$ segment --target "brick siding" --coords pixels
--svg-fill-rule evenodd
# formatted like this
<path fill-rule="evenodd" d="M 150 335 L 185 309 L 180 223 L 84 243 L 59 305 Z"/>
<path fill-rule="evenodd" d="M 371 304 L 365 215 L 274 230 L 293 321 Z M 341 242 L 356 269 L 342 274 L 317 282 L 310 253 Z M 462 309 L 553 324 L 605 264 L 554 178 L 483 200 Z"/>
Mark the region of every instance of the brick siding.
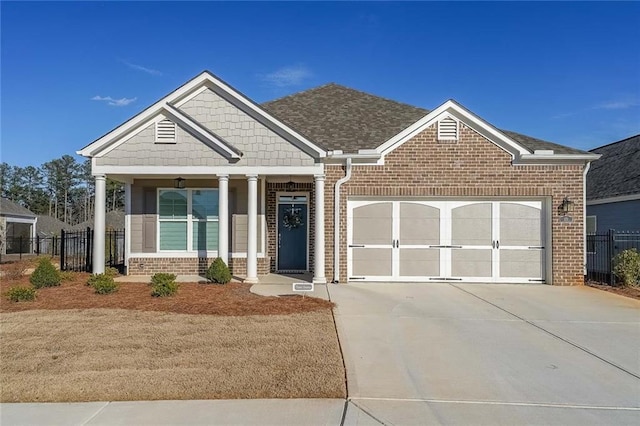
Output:
<path fill-rule="evenodd" d="M 582 164 L 560 165 L 512 165 L 510 155 L 461 122 L 459 142 L 437 142 L 437 125 L 431 126 L 386 156 L 384 165 L 377 166 L 363 165 L 352 166 L 352 178 L 342 186 L 340 212 L 340 282 L 346 282 L 347 260 L 346 221 L 348 196 L 378 196 L 401 197 L 417 196 L 434 197 L 495 197 L 499 198 L 520 197 L 551 197 L 552 241 L 546 243 L 551 245 L 553 255 L 552 266 L 554 285 L 583 285 L 583 168 Z M 326 266 L 326 277 L 333 277 L 333 193 L 336 181 L 344 176 L 344 166 L 327 166 L 325 170 L 326 178 L 325 202 Z M 565 196 L 574 201 L 573 223 L 561 223 L 556 209 Z"/>
<path fill-rule="evenodd" d="M 130 258 L 127 272 L 130 275 L 149 275 L 160 272 L 172 273 L 182 275 L 203 275 L 214 260 L 214 258 Z M 237 277 L 242 277 L 246 276 L 246 258 L 231 258 L 229 261 L 229 267 L 233 275 Z M 257 263 L 258 269 L 258 275 L 264 275 L 269 273 L 269 258 L 259 258 Z"/>

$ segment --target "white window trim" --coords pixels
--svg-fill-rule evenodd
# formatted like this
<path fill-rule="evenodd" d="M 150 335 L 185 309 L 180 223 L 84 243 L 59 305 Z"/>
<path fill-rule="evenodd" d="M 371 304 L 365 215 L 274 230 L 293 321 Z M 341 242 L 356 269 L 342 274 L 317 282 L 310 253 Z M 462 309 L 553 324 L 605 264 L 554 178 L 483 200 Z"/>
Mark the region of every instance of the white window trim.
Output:
<path fill-rule="evenodd" d="M 156 241 L 157 253 L 171 255 L 179 254 L 196 255 L 203 252 L 203 250 L 193 249 L 193 223 L 200 222 L 217 222 L 219 227 L 219 215 L 211 220 L 202 220 L 194 218 L 192 212 L 192 203 L 193 191 L 203 190 L 214 191 L 219 195 L 219 189 L 210 187 L 206 188 L 187 188 L 179 189 L 166 187 L 162 187 L 156 189 L 156 206 L 157 210 L 156 233 Z M 160 210 L 159 199 L 160 191 L 187 191 L 187 215 L 186 219 L 161 219 L 160 214 Z M 160 222 L 184 222 L 187 221 L 187 239 L 186 250 L 162 250 L 160 243 Z M 206 250 L 207 257 L 218 256 L 218 250 Z"/>

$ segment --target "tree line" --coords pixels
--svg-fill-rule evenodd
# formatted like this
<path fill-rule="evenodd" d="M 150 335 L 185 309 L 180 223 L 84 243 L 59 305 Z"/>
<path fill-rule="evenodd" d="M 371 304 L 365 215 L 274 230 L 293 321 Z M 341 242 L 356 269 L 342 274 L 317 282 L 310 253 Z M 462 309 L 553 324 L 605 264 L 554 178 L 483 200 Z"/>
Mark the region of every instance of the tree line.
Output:
<path fill-rule="evenodd" d="M 95 182 L 91 172 L 91 161 L 77 162 L 75 158 L 69 155 L 63 155 L 62 157 L 46 162 L 39 167 L 31 166 L 22 167 L 10 165 L 4 162 L 0 163 L 0 193 L 2 197 L 22 206 L 39 215 L 48 215 L 70 225 L 74 225 L 92 219 L 95 205 Z M 106 184 L 107 190 L 107 210 L 122 210 L 124 205 L 124 187 L 122 183 L 107 178 Z"/>

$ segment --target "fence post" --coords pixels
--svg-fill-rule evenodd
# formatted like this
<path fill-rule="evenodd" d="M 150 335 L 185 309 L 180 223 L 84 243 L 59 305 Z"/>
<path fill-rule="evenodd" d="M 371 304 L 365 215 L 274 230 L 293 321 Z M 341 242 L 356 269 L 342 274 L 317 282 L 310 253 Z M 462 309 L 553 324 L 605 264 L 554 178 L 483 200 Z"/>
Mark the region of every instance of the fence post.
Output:
<path fill-rule="evenodd" d="M 65 242 L 66 238 L 65 237 L 65 233 L 64 229 L 61 230 L 60 251 L 60 269 L 61 271 L 65 270 L 64 267 L 65 261 L 64 263 L 65 257 Z"/>
<path fill-rule="evenodd" d="M 40 239 L 39 235 L 36 235 L 36 255 L 39 256 L 40 254 Z"/>
<path fill-rule="evenodd" d="M 86 227 L 86 239 L 85 262 L 85 271 L 88 272 L 92 272 L 92 267 L 91 263 L 92 255 L 92 232 L 90 227 Z"/>
<path fill-rule="evenodd" d="M 608 269 L 609 274 L 610 286 L 614 286 L 615 282 L 615 279 L 613 271 L 613 259 L 615 251 L 614 242 L 615 244 L 615 230 L 611 229 L 608 232 Z"/>

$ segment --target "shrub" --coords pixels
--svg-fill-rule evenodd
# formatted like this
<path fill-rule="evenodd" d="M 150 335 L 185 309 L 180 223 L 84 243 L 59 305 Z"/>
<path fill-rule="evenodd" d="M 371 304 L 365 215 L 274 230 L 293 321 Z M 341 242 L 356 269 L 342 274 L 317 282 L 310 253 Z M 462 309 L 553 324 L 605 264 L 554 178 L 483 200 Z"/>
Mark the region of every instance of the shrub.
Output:
<path fill-rule="evenodd" d="M 31 266 L 30 262 L 26 261 L 18 261 L 14 262 L 8 263 L 4 265 L 3 272 L 4 278 L 10 280 L 17 280 L 21 278 L 24 274 Z"/>
<path fill-rule="evenodd" d="M 104 273 L 104 274 L 109 276 L 113 278 L 119 276 L 119 272 L 117 268 L 111 267 L 106 267 Z"/>
<path fill-rule="evenodd" d="M 161 297 L 170 296 L 174 295 L 177 291 L 179 286 L 175 281 L 176 279 L 176 275 L 167 273 L 157 273 L 152 276 L 151 282 L 152 290 L 151 295 L 155 297 Z"/>
<path fill-rule="evenodd" d="M 88 281 L 88 285 L 92 286 L 94 289 L 96 294 L 109 294 L 117 291 L 119 287 L 118 283 L 114 281 L 113 277 L 105 273 L 101 274 L 92 274 Z"/>
<path fill-rule="evenodd" d="M 613 271 L 618 278 L 621 279 L 624 286 L 638 286 L 640 281 L 640 254 L 634 247 L 617 254 L 613 260 L 614 267 Z"/>
<path fill-rule="evenodd" d="M 231 281 L 232 277 L 228 267 L 222 259 L 218 256 L 213 262 L 208 269 L 206 273 L 206 278 L 211 282 L 221 284 L 225 284 Z"/>
<path fill-rule="evenodd" d="M 13 302 L 26 301 L 31 301 L 35 300 L 36 296 L 36 290 L 33 288 L 21 286 L 10 287 L 6 294 L 6 295 L 9 300 Z"/>
<path fill-rule="evenodd" d="M 31 284 L 36 288 L 59 286 L 61 282 L 61 277 L 59 271 L 55 269 L 55 268 L 51 262 L 48 258 L 43 258 L 39 261 L 38 265 L 31 276 L 30 279 Z"/>

